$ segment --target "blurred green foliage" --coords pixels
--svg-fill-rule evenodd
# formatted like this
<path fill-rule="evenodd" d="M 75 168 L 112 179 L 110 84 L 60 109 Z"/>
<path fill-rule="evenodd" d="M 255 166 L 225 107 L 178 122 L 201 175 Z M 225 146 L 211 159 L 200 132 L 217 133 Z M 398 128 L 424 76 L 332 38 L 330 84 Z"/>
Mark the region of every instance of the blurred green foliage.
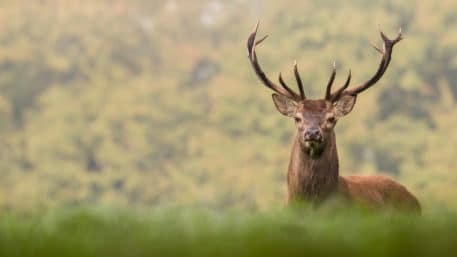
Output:
<path fill-rule="evenodd" d="M 421 217 L 395 214 L 371 215 L 353 210 L 331 215 L 324 212 L 301 212 L 271 211 L 266 213 L 248 214 L 244 212 L 229 212 L 224 214 L 200 210 L 162 210 L 137 212 L 101 209 L 81 209 L 63 210 L 24 215 L 0 214 L 0 256 L 19 256 L 23 257 L 42 256 L 73 256 L 77 257 L 94 256 L 163 256 L 194 256 L 198 257 L 209 256 L 340 256 L 345 257 L 386 256 L 393 257 L 416 256 L 445 256 L 454 257 L 457 253 L 457 222 L 454 215 L 440 212 Z"/>
<path fill-rule="evenodd" d="M 339 1 L 335 0 L 315 1 L 202 0 L 182 1 L 165 0 L 105 1 L 21 1 L 4 0 L 0 5 L 0 206 L 7 208 L 53 207 L 92 204 L 123 206 L 207 206 L 214 208 L 264 209 L 282 204 L 293 123 L 277 113 L 270 99 L 270 93 L 256 78 L 246 57 L 245 41 L 257 19 L 262 19 L 260 34 L 267 33 L 271 36 L 258 50 L 260 61 L 272 79 L 281 70 L 286 80 L 292 82 L 292 62 L 297 59 L 309 96 L 322 97 L 332 61 L 336 60 L 339 73 L 336 83 L 343 83 L 347 69 L 352 68 L 354 85 L 370 77 L 378 66 L 379 56 L 369 45 L 370 40 L 379 42 L 378 23 L 388 35 L 394 36 L 399 26 L 403 28 L 405 39 L 396 47 L 391 65 L 382 80 L 359 98 L 354 111 L 336 126 L 342 175 L 385 173 L 407 185 L 428 206 L 441 206 L 456 209 L 457 123 L 457 2 L 453 0 L 433 1 Z"/>

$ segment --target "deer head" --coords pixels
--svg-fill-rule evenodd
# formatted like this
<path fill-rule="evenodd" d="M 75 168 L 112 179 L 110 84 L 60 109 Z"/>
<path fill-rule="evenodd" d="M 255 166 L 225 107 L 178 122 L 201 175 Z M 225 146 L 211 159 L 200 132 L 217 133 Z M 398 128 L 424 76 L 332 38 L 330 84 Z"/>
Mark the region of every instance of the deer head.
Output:
<path fill-rule="evenodd" d="M 373 45 L 376 51 L 380 52 L 382 57 L 378 68 L 374 75 L 366 82 L 352 89 L 348 89 L 351 79 L 351 73 L 350 70 L 346 81 L 340 88 L 332 93 L 332 87 L 336 74 L 335 63 L 330 78 L 327 84 L 325 96 L 323 99 L 307 99 L 303 89 L 303 84 L 299 74 L 297 64 L 294 65 L 294 74 L 299 90 L 299 94 L 292 90 L 283 80 L 281 74 L 279 74 L 279 81 L 280 85 L 275 84 L 268 78 L 260 67 L 256 53 L 256 46 L 265 40 L 267 36 L 256 41 L 256 34 L 260 23 L 257 23 L 247 42 L 248 56 L 254 70 L 257 75 L 264 85 L 275 92 L 272 96 L 274 104 L 280 113 L 295 120 L 298 138 L 302 149 L 312 158 L 319 158 L 326 146 L 336 124 L 339 119 L 351 112 L 355 104 L 358 94 L 372 86 L 382 77 L 390 62 L 393 46 L 402 39 L 401 29 L 396 39 L 391 40 L 380 30 L 380 34 L 383 41 L 383 47 L 379 48 Z"/>

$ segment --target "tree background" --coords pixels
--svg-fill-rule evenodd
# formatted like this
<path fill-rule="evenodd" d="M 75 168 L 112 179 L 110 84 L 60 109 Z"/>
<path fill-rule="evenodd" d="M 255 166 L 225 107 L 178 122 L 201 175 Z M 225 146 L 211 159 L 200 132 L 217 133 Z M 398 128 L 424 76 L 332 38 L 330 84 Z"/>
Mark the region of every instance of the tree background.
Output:
<path fill-rule="evenodd" d="M 0 208 L 20 209 L 62 207 L 88 204 L 128 207 L 191 207 L 202 206 L 218 209 L 234 208 L 260 210 L 282 205 L 291 138 L 294 128 L 293 122 L 277 113 L 271 101 L 270 93 L 256 78 L 246 57 L 246 39 L 258 18 L 262 21 L 260 33 L 271 35 L 258 49 L 260 61 L 270 77 L 275 78 L 281 70 L 287 81 L 293 82 L 292 63 L 297 60 L 309 96 L 322 98 L 333 60 L 337 63 L 338 72 L 337 83 L 343 83 L 348 69 L 353 71 L 353 86 L 369 78 L 378 66 L 379 54 L 372 50 L 369 41 L 381 43 L 377 30 L 378 24 L 391 38 L 402 27 L 405 38 L 395 49 L 390 67 L 380 82 L 360 97 L 353 112 L 336 127 L 342 175 L 384 173 L 405 184 L 418 196 L 425 206 L 457 209 L 457 131 L 457 2 L 453 0 L 364 1 L 310 0 L 304 1 L 216 0 L 50 1 L 2 0 L 0 4 Z"/>

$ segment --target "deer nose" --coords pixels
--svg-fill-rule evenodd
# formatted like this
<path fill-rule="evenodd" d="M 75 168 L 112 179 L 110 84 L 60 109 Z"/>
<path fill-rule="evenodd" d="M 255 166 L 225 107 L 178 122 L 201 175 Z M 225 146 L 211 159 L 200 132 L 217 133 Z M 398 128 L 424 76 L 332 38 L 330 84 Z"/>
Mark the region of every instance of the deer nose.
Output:
<path fill-rule="evenodd" d="M 322 140 L 322 136 L 320 131 L 319 128 L 311 128 L 307 130 L 306 130 L 304 134 L 304 140 L 307 141 L 320 141 Z"/>

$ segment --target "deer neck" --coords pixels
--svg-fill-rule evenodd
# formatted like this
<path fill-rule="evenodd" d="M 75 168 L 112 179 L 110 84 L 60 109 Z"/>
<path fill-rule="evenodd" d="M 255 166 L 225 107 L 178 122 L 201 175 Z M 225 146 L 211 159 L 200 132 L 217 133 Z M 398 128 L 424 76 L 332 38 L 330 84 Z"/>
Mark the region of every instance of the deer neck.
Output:
<path fill-rule="evenodd" d="M 299 141 L 298 134 L 295 135 L 293 145 L 289 166 L 287 178 L 288 186 L 288 195 L 289 200 L 297 200 L 301 199 L 313 202 L 319 202 L 323 200 L 336 190 L 338 186 L 339 170 L 338 159 L 335 136 L 334 132 L 332 132 L 326 143 L 325 147 L 322 153 L 319 157 L 311 157 L 302 147 Z"/>

